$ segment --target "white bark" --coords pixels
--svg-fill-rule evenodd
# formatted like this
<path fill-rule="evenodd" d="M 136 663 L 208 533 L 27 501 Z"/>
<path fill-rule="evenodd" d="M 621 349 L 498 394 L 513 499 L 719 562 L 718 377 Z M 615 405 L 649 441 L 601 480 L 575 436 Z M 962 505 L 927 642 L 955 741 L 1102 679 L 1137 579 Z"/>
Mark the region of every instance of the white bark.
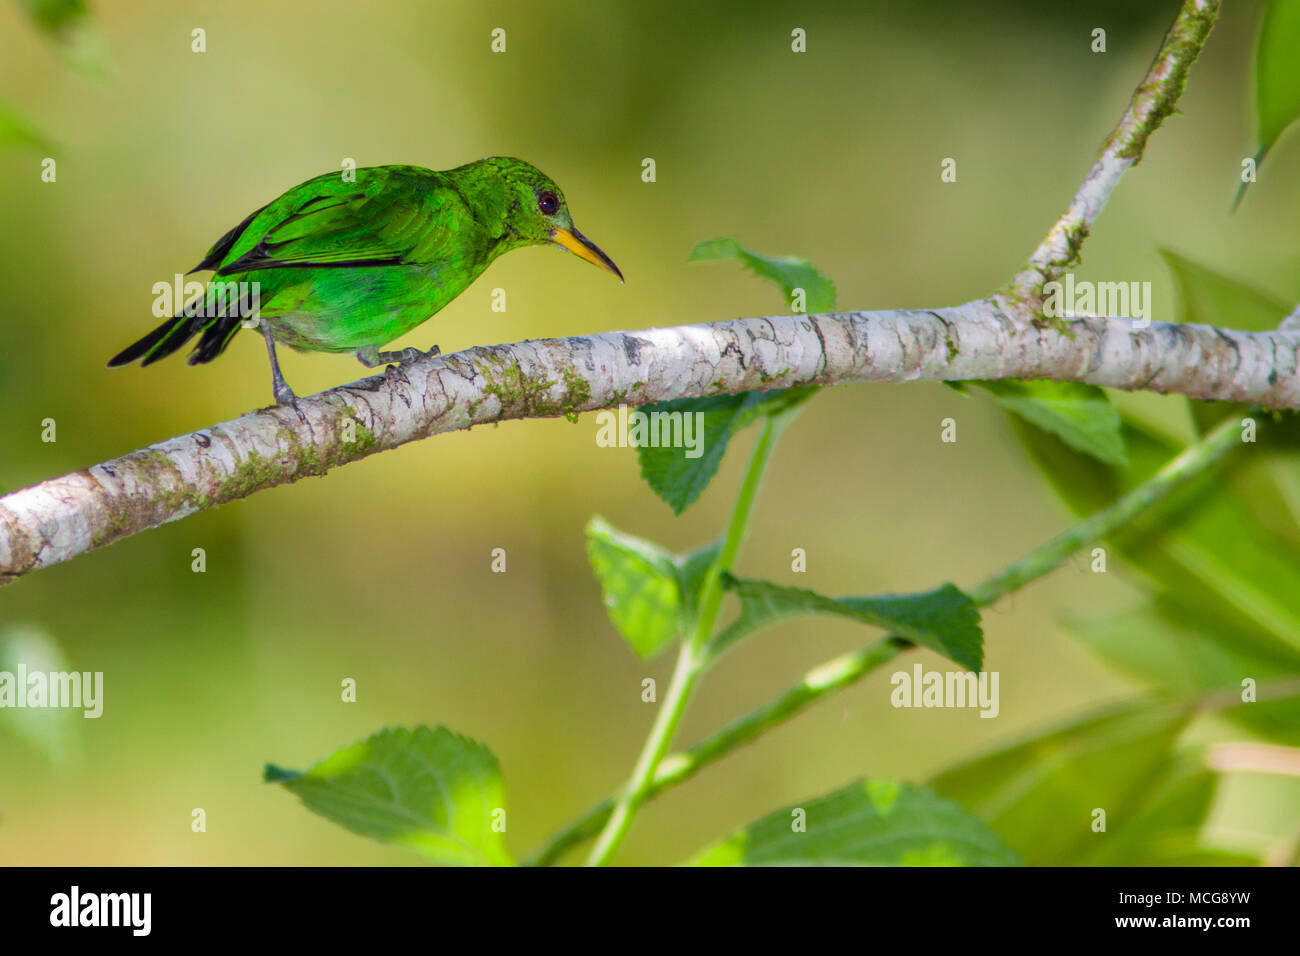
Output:
<path fill-rule="evenodd" d="M 1100 154 L 1066 210 L 1012 282 L 1013 293 L 1033 300 L 1045 282 L 1053 280 L 1079 261 L 1081 247 L 1123 175 L 1141 160 L 1148 138 L 1172 111 L 1182 91 L 1189 71 L 1209 35 L 1218 14 L 1219 0 L 1186 0 L 1143 81 L 1134 92 L 1126 112 L 1106 140 Z"/>
<path fill-rule="evenodd" d="M 422 359 L 397 374 L 371 378 L 300 401 L 298 406 L 267 409 L 0 497 L 0 584 L 145 529 L 423 437 L 500 420 L 572 414 L 617 405 L 808 384 L 930 380 L 1049 378 L 1258 404 L 1268 408 L 1300 408 L 1300 332 L 1249 333 L 1158 322 L 1138 331 L 1126 319 L 1086 318 L 1069 323 L 1071 335 L 1034 325 L 1032 314 L 986 300 L 948 309 L 773 317 L 520 343 Z"/>

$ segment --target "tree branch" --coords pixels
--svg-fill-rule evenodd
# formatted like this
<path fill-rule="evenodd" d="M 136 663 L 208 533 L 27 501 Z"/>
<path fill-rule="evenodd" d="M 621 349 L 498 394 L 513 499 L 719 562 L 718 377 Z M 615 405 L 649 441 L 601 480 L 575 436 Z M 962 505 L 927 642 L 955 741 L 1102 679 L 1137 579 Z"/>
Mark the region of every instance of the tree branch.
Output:
<path fill-rule="evenodd" d="M 0 585 L 143 530 L 427 436 L 503 420 L 576 414 L 606 407 L 801 385 L 883 381 L 1044 378 L 1256 404 L 1266 408 L 1300 408 L 1300 329 L 1291 322 L 1278 332 L 1252 333 L 1156 322 L 1141 330 L 1128 320 L 1086 316 L 1060 329 L 1042 327 L 1041 286 L 1078 260 L 1079 247 L 1123 172 L 1140 159 L 1147 139 L 1176 103 L 1186 77 L 1217 16 L 1218 0 L 1186 0 L 1155 61 L 1072 203 L 1006 292 L 951 308 L 762 318 L 474 348 L 454 355 L 423 359 L 397 372 L 332 389 L 290 407 L 267 409 L 0 497 Z"/>
<path fill-rule="evenodd" d="M 1258 404 L 1266 408 L 1300 408 L 1300 332 L 1249 333 L 1161 323 L 1136 331 L 1126 319 L 1086 318 L 1069 323 L 1072 335 L 1034 326 L 1030 314 L 983 301 L 946 309 L 740 319 L 721 323 L 525 342 L 423 359 L 389 376 L 378 376 L 301 400 L 295 407 L 268 408 L 0 497 L 0 585 L 129 535 L 431 435 L 503 420 L 576 414 L 618 405 L 801 385 L 888 381 L 1047 378 Z"/>
<path fill-rule="evenodd" d="M 1064 213 L 1011 284 L 1011 295 L 1022 298 L 1037 296 L 1045 282 L 1051 281 L 1079 262 L 1081 246 L 1123 175 L 1140 161 L 1150 136 L 1173 110 L 1184 88 L 1189 70 L 1203 47 L 1218 16 L 1219 0 L 1186 0 L 1163 42 L 1143 82 L 1138 86 L 1123 117 L 1104 143 L 1100 154 Z"/>

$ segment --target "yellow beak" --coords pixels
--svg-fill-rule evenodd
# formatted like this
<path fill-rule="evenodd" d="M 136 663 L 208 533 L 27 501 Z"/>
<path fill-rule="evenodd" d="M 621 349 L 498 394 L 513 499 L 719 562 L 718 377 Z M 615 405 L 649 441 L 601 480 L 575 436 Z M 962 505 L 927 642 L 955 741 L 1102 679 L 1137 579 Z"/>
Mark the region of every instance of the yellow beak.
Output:
<path fill-rule="evenodd" d="M 623 275 L 615 263 L 600 249 L 576 229 L 565 229 L 557 226 L 550 233 L 551 240 L 588 262 L 617 277 L 621 283 L 625 281 Z"/>

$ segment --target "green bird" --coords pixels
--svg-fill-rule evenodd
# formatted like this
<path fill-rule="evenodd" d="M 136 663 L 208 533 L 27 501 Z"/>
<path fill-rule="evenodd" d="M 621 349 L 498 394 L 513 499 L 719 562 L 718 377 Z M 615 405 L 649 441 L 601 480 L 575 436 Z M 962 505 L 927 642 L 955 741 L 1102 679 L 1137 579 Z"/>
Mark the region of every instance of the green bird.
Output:
<path fill-rule="evenodd" d="M 425 354 L 413 348 L 387 353 L 379 348 L 420 325 L 458 296 L 501 254 L 524 246 L 556 244 L 623 280 L 616 263 L 575 228 L 561 189 L 537 168 L 516 158 L 492 157 L 442 172 L 402 164 L 356 169 L 354 181 L 336 171 L 308 180 L 256 211 L 218 240 L 192 272 L 215 270 L 204 294 L 108 362 L 111 368 L 139 361 L 146 366 L 176 351 L 195 336 L 200 336 L 189 356 L 189 365 L 210 362 L 222 353 L 242 327 L 260 326 L 269 355 L 276 403 L 289 404 L 296 398 L 279 369 L 276 342 L 301 351 L 352 353 L 368 369 L 390 363 L 406 364 Z"/>

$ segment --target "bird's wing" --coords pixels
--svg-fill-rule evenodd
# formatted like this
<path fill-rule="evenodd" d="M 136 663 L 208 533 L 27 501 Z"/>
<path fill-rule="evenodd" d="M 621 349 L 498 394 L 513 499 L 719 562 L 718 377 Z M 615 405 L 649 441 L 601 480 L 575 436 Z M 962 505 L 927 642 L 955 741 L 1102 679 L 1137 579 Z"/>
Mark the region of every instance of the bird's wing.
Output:
<path fill-rule="evenodd" d="M 217 274 L 223 276 L 265 269 L 376 266 L 437 262 L 453 255 L 458 226 L 471 220 L 460 194 L 432 174 L 420 177 L 382 167 L 358 172 L 358 183 L 343 183 L 337 173 L 304 183 L 250 218 L 234 237 L 223 237 L 204 262 L 220 252 Z"/>

